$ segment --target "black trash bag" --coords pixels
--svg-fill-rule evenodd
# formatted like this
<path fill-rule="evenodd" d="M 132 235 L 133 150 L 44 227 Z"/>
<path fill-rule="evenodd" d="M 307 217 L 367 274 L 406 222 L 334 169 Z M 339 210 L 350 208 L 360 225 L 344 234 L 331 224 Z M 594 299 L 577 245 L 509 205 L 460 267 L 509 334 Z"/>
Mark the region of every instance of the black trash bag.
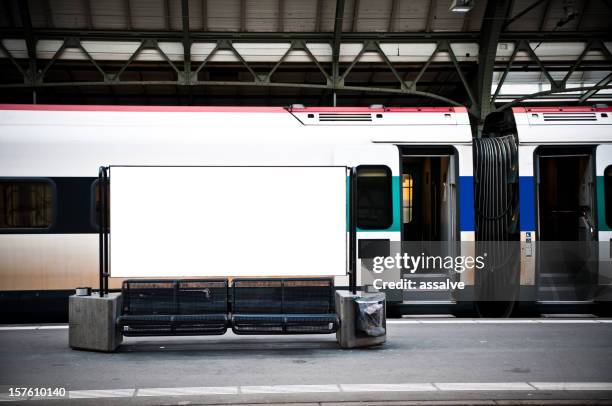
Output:
<path fill-rule="evenodd" d="M 386 334 L 385 325 L 385 296 L 380 294 L 377 294 L 354 298 L 356 304 L 357 318 L 356 328 L 368 336 L 377 337 L 381 336 Z"/>

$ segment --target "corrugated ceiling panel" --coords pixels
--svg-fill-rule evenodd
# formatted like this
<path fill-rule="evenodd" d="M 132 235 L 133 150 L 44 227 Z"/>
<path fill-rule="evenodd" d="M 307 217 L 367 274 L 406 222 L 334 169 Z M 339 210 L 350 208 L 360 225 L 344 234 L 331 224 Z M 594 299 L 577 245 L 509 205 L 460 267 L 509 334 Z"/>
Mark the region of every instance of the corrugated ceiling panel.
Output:
<path fill-rule="evenodd" d="M 33 28 L 40 28 L 47 27 L 47 15 L 43 6 L 42 0 L 29 0 L 28 2 L 32 24 Z M 9 2 L 5 0 L 0 7 L 0 26 L 9 26 L 9 18 L 10 20 L 8 13 L 12 11 L 7 9 Z"/>
<path fill-rule="evenodd" d="M 590 1 L 587 9 L 582 20 L 581 30 L 610 30 L 612 27 L 612 10 L 600 1 Z"/>
<path fill-rule="evenodd" d="M 169 25 L 169 29 L 176 31 L 182 30 L 182 9 L 180 0 L 168 0 L 168 9 L 169 13 L 168 17 Z"/>
<path fill-rule="evenodd" d="M 355 0 L 346 0 L 345 3 L 345 9 L 343 25 L 343 31 L 347 32 L 351 32 Z"/>
<path fill-rule="evenodd" d="M 83 2 L 79 0 L 49 0 L 49 5 L 51 12 L 52 10 L 51 17 L 52 23 L 55 28 L 75 29 L 87 27 L 87 22 L 86 11 L 83 6 Z"/>
<path fill-rule="evenodd" d="M 246 0 L 246 31 L 265 32 L 271 32 L 278 31 L 279 26 L 278 21 L 278 10 L 279 12 L 278 0 Z"/>
<path fill-rule="evenodd" d="M 389 21 L 389 17 L 391 9 L 392 0 L 369 0 L 361 2 L 358 23 L 358 31 L 371 32 L 373 31 L 378 32 L 383 32 L 387 31 Z"/>
<path fill-rule="evenodd" d="M 567 29 L 567 25 L 571 26 L 571 24 L 567 24 L 563 27 L 556 28 L 557 23 L 565 17 L 565 11 L 563 8 L 563 0 L 552 0 L 546 14 L 543 26 L 544 31 L 560 30 Z"/>
<path fill-rule="evenodd" d="M 238 31 L 240 27 L 240 0 L 208 0 L 208 27 L 210 31 Z"/>
<path fill-rule="evenodd" d="M 166 30 L 166 20 L 164 17 L 164 0 L 130 0 L 132 19 L 132 28 L 139 30 Z"/>
<path fill-rule="evenodd" d="M 579 26 L 582 13 L 584 12 L 585 0 L 581 1 L 582 0 L 577 0 L 573 2 L 573 12 L 577 13 L 576 17 L 575 17 L 570 21 L 557 30 L 564 31 L 575 31 L 579 30 Z"/>
<path fill-rule="evenodd" d="M 284 11 L 284 31 L 289 32 L 303 32 L 314 31 L 315 27 L 315 19 L 317 11 L 316 0 L 285 0 Z"/>
<path fill-rule="evenodd" d="M 546 7 L 546 2 L 542 3 L 530 11 L 508 26 L 507 30 L 516 31 L 538 31 L 540 22 Z M 515 16 L 533 4 L 533 0 L 515 0 L 513 8 L 510 14 L 511 16 Z"/>
<path fill-rule="evenodd" d="M 203 14 L 203 0 L 189 0 L 189 16 L 190 30 L 195 31 L 199 31 L 204 30 L 203 23 L 203 18 L 205 17 Z"/>
<path fill-rule="evenodd" d="M 465 31 L 480 31 L 485 10 L 486 6 L 486 2 L 482 1 L 480 2 L 476 2 L 474 8 L 470 12 L 466 17 L 470 20 L 464 25 Z"/>
<path fill-rule="evenodd" d="M 509 29 L 515 31 L 538 31 L 543 17 L 546 15 L 543 26 L 544 31 L 604 30 L 610 29 L 610 22 L 612 19 L 612 10 L 600 1 L 575 0 L 572 5 L 573 11 L 578 14 L 572 19 L 558 28 L 557 23 L 566 18 L 565 3 L 563 0 L 552 0 L 546 14 L 546 2 L 538 6 L 510 25 Z M 524 10 L 533 3 L 529 0 L 517 0 L 512 13 L 513 16 Z"/>
<path fill-rule="evenodd" d="M 417 32 L 424 31 L 426 27 L 426 21 L 430 0 L 415 0 L 411 1 L 400 1 L 398 7 L 394 22 L 393 23 L 392 30 L 398 32 Z"/>
<path fill-rule="evenodd" d="M 94 29 L 112 29 L 123 30 L 127 29 L 127 17 L 125 11 L 125 0 L 105 0 L 103 1 L 91 1 L 90 3 L 92 15 L 92 20 Z"/>
<path fill-rule="evenodd" d="M 322 0 L 321 8 L 321 12 L 320 31 L 325 32 L 331 32 L 334 30 L 335 18 L 335 10 L 336 6 L 335 1 L 326 0 Z M 346 14 L 346 6 L 345 8 L 345 16 Z"/>
<path fill-rule="evenodd" d="M 433 31 L 462 31 L 463 24 L 466 17 L 466 13 L 460 13 L 449 11 L 450 1 L 437 1 L 432 27 Z"/>

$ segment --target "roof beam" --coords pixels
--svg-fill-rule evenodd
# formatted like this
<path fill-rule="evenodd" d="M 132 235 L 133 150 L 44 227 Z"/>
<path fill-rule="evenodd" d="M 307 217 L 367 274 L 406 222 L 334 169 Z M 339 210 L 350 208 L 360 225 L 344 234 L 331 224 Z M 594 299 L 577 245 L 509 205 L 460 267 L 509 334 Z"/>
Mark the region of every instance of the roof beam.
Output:
<path fill-rule="evenodd" d="M 16 20 L 16 15 L 15 6 L 12 1 L 1 1 L 0 3 L 3 7 L 5 12 L 4 11 L 4 15 L 10 27 L 13 28 L 17 27 Z"/>
<path fill-rule="evenodd" d="M 483 123 L 486 116 L 492 111 L 491 94 L 491 89 L 494 71 L 497 48 L 504 25 L 512 4 L 511 0 L 497 0 L 487 2 L 487 3 L 480 32 L 481 38 L 479 45 L 477 87 L 477 93 L 476 106 L 471 106 L 470 111 L 477 119 L 478 123 Z"/>
<path fill-rule="evenodd" d="M 126 18 L 127 29 L 128 31 L 132 30 L 132 19 L 131 4 L 131 0 L 124 0 L 124 10 Z"/>
<path fill-rule="evenodd" d="M 506 30 L 510 24 L 511 24 L 519 19 L 523 16 L 528 13 L 534 9 L 546 0 L 536 0 L 536 1 L 506 21 L 503 27 L 503 30 Z"/>
<path fill-rule="evenodd" d="M 182 22 L 182 34 L 183 36 L 182 41 L 184 53 L 184 81 L 187 85 L 191 83 L 191 45 L 190 30 L 189 7 L 189 0 L 181 0 Z"/>
<path fill-rule="evenodd" d="M 163 23 L 166 30 L 169 31 L 170 29 L 170 8 L 169 1 L 171 0 L 163 0 L 162 9 L 162 13 Z"/>
<path fill-rule="evenodd" d="M 315 32 L 321 32 L 322 11 L 322 5 L 323 1 L 321 0 L 317 0 L 316 3 L 316 11 L 314 29 Z"/>
<path fill-rule="evenodd" d="M 54 28 L 53 16 L 53 12 L 50 6 L 50 1 L 48 0 L 44 0 L 43 3 L 43 10 L 44 10 L 47 27 L 52 28 Z M 88 14 L 86 2 L 88 0 L 83 0 L 83 6 L 85 10 L 85 16 L 89 23 L 91 17 L 87 17 L 90 16 L 90 13 Z M 86 28 L 91 29 L 92 27 L 88 23 Z"/>
<path fill-rule="evenodd" d="M 390 11 L 388 19 L 388 25 L 387 32 L 391 32 L 395 31 L 396 19 L 396 18 L 398 11 L 398 0 L 392 0 Z"/>
<path fill-rule="evenodd" d="M 360 0 L 354 0 L 353 7 L 353 12 L 351 26 L 351 32 L 355 32 L 356 31 L 357 23 L 359 15 Z"/>
<path fill-rule="evenodd" d="M 546 1 L 543 13 L 540 20 L 539 27 L 538 31 L 543 31 L 546 21 L 548 18 L 552 2 L 551 0 L 546 0 Z"/>
<path fill-rule="evenodd" d="M 208 0 L 200 0 L 202 1 L 201 5 L 202 9 L 202 13 L 201 17 L 202 21 L 202 31 L 208 31 Z"/>
<path fill-rule="evenodd" d="M 431 33 L 432 32 L 433 22 L 437 5 L 437 0 L 430 0 L 430 2 L 427 17 L 425 32 Z"/>
<path fill-rule="evenodd" d="M 464 16 L 461 31 L 463 31 L 464 32 L 469 30 L 469 27 L 471 19 L 472 14 L 471 12 L 467 12 Z"/>
<path fill-rule="evenodd" d="M 336 0 L 336 6 L 334 24 L 334 36 L 332 46 L 332 77 L 334 89 L 338 84 L 337 82 L 339 77 L 339 63 L 340 47 L 342 39 L 343 18 L 344 16 L 345 0 Z M 336 101 L 335 92 L 334 93 L 334 105 L 336 105 Z"/>
<path fill-rule="evenodd" d="M 22 27 L 22 33 L 26 43 L 29 69 L 28 70 L 29 81 L 33 84 L 36 80 L 37 73 L 36 44 L 36 40 L 33 35 L 31 18 L 28 1 L 18 1 L 19 14 L 20 16 Z"/>
<path fill-rule="evenodd" d="M 240 0 L 240 31 L 245 33 L 246 29 L 246 0 Z"/>
<path fill-rule="evenodd" d="M 83 7 L 85 11 L 86 25 L 89 30 L 93 29 L 93 17 L 91 9 L 91 5 L 90 0 L 82 0 L 83 4 Z"/>
<path fill-rule="evenodd" d="M 580 103 L 583 103 L 596 94 L 599 90 L 595 89 L 591 89 L 593 90 L 589 90 L 582 95 L 579 100 Z M 597 83 L 596 86 L 605 86 L 611 83 L 612 81 L 612 73 L 609 73 L 609 74 Z"/>
<path fill-rule="evenodd" d="M 582 8 L 578 16 L 578 21 L 576 25 L 576 30 L 581 30 L 581 28 L 584 18 L 584 16 L 590 4 L 590 0 L 584 0 Z"/>
<path fill-rule="evenodd" d="M 277 14 L 278 12 L 277 25 L 277 31 L 279 32 L 283 32 L 284 30 L 284 13 L 285 1 L 283 0 L 278 0 L 278 9 Z"/>
<path fill-rule="evenodd" d="M 75 37 L 89 40 L 130 41 L 146 39 L 155 39 L 161 41 L 180 41 L 183 33 L 179 31 L 153 31 L 101 30 L 66 29 L 41 29 L 34 30 L 33 35 L 37 40 L 46 39 L 63 39 L 69 37 Z M 472 42 L 477 41 L 482 37 L 480 32 L 433 32 L 425 35 L 421 32 L 396 32 L 392 33 L 376 32 L 342 32 L 342 42 L 360 43 L 369 40 L 384 42 L 419 43 L 430 43 L 440 40 L 447 40 L 455 42 Z M 259 32 L 197 31 L 190 34 L 192 39 L 214 41 L 223 39 L 247 42 L 285 42 L 289 39 L 309 41 L 332 41 L 335 34 L 328 32 Z M 567 42 L 585 41 L 589 39 L 612 40 L 612 31 L 559 31 L 548 32 L 516 31 L 501 32 L 500 41 L 509 41 L 526 40 L 534 42 L 540 41 Z M 24 39 L 24 31 L 20 28 L 0 28 L 0 38 Z"/>

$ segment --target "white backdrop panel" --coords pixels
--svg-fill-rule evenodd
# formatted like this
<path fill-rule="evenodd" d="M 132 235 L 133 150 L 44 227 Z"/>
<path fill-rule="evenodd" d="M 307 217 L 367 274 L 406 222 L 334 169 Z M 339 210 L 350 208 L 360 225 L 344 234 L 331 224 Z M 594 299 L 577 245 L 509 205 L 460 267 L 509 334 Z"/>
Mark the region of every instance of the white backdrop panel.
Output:
<path fill-rule="evenodd" d="M 110 225 L 110 271 L 112 277 L 268 276 L 346 275 L 347 232 L 346 169 L 342 167 L 127 167 L 117 166 L 110 169 Z"/>

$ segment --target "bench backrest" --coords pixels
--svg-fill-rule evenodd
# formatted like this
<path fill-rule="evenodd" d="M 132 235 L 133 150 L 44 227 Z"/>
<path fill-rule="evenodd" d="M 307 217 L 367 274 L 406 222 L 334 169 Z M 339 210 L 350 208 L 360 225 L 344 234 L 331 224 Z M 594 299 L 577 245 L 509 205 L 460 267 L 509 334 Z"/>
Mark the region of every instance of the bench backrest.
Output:
<path fill-rule="evenodd" d="M 228 313 L 228 284 L 227 280 L 196 281 L 185 280 L 178 282 L 177 292 L 179 297 L 178 304 L 178 314 L 193 314 Z"/>
<path fill-rule="evenodd" d="M 233 284 L 233 313 L 261 314 L 325 314 L 334 312 L 333 299 L 333 280 L 329 278 L 294 278 L 290 279 L 234 279 Z"/>
<path fill-rule="evenodd" d="M 335 313 L 335 308 L 333 302 L 334 295 L 333 288 L 333 279 L 317 278 L 315 279 L 310 279 L 294 280 L 288 279 L 283 282 L 283 294 L 284 292 L 283 304 L 285 313 L 300 314 L 320 314 Z"/>
<path fill-rule="evenodd" d="M 122 314 L 137 315 L 162 315 L 197 314 L 228 313 L 228 285 L 227 280 L 125 280 L 122 285 L 122 295 L 123 299 Z"/>

